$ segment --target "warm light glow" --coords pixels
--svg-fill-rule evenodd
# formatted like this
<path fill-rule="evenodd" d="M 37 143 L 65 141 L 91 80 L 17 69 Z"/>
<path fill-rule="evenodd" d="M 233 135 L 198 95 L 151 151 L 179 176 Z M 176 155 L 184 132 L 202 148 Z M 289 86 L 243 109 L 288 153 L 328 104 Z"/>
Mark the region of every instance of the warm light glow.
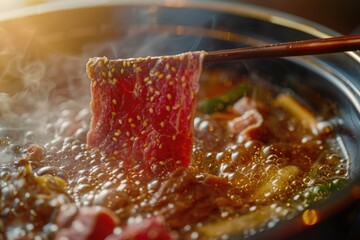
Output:
<path fill-rule="evenodd" d="M 360 186 L 355 186 L 352 190 L 352 194 L 355 199 L 360 199 Z"/>
<path fill-rule="evenodd" d="M 4 12 L 16 9 L 34 5 L 41 4 L 46 2 L 50 2 L 50 0 L 0 0 L 0 12 Z"/>
<path fill-rule="evenodd" d="M 309 209 L 305 211 L 304 212 L 302 216 L 303 221 L 305 225 L 311 226 L 316 224 L 317 223 L 319 219 L 318 215 L 316 211 L 312 209 Z"/>
<path fill-rule="evenodd" d="M 185 6 L 188 1 L 189 0 L 167 0 L 164 2 L 165 6 L 170 7 L 181 7 Z"/>

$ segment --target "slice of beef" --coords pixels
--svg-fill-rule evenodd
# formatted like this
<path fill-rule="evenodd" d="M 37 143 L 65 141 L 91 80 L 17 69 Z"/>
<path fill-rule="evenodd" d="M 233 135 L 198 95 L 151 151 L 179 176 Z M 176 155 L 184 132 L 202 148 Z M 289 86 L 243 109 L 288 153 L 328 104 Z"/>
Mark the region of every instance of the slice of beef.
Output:
<path fill-rule="evenodd" d="M 87 72 L 91 82 L 92 97 L 90 106 L 93 115 L 90 130 L 88 134 L 88 147 L 99 149 L 109 156 L 113 156 L 131 166 L 140 165 L 145 172 L 159 174 L 168 172 L 180 167 L 187 167 L 189 163 L 192 149 L 193 137 L 193 118 L 196 102 L 196 97 L 199 86 L 198 82 L 202 67 L 204 52 L 190 52 L 174 56 L 152 57 L 122 60 L 109 60 L 105 57 L 90 59 L 87 65 Z"/>
<path fill-rule="evenodd" d="M 242 115 L 240 116 L 235 118 L 228 122 L 228 127 L 231 132 L 235 134 L 242 134 L 244 135 L 251 134 L 251 132 L 257 129 L 261 126 L 264 121 L 262 116 L 256 109 L 252 109 L 247 111 Z"/>
<path fill-rule="evenodd" d="M 117 217 L 109 210 L 103 207 L 98 206 L 86 207 L 78 207 L 72 204 L 68 204 L 62 206 L 56 219 L 56 223 L 59 228 L 59 230 L 56 235 L 55 239 L 62 240 L 60 239 L 77 240 L 102 240 L 113 233 L 113 231 L 118 222 Z"/>
<path fill-rule="evenodd" d="M 221 178 L 213 175 L 206 174 L 202 176 L 196 176 L 186 169 L 180 168 L 172 172 L 169 178 L 163 182 L 158 190 L 154 194 L 150 200 L 148 205 L 153 207 L 158 210 L 158 213 L 163 216 L 171 228 L 180 228 L 186 226 L 184 225 L 195 223 L 204 219 L 213 213 L 215 215 L 223 209 L 230 206 L 235 207 L 239 207 L 243 204 L 241 199 L 233 199 L 231 192 L 234 190 L 225 178 Z"/>

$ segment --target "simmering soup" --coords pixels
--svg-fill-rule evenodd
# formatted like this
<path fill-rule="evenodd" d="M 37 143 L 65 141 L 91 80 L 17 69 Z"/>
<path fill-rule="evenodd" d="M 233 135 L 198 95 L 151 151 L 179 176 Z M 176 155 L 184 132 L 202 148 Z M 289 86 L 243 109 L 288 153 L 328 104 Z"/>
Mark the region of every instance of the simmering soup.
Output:
<path fill-rule="evenodd" d="M 32 127 L 39 115 L 38 111 L 28 112 L 25 100 L 13 103 L 13 112 L 26 128 L 13 127 L 10 121 L 1 130 L 0 146 L 1 170 L 0 237 L 13 239 L 222 239 L 235 233 L 245 237 L 274 226 L 281 220 L 292 218 L 315 202 L 325 199 L 332 192 L 342 187 L 348 179 L 348 162 L 340 148 L 334 131 L 336 127 L 331 120 L 336 116 L 336 109 L 329 105 L 315 111 L 302 99 L 289 89 L 273 85 L 253 74 L 241 74 L 234 68 L 214 65 L 203 70 L 199 80 L 200 87 L 195 101 L 190 96 L 158 86 L 172 86 L 160 81 L 153 93 L 170 101 L 178 97 L 186 97 L 182 103 L 195 106 L 178 106 L 191 115 L 189 127 L 183 122 L 186 134 L 182 135 L 183 139 L 167 145 L 164 152 L 181 155 L 170 168 L 144 168 L 148 161 L 156 161 L 151 157 L 139 156 L 136 151 L 143 152 L 147 146 L 133 145 L 132 154 L 125 155 L 120 152 L 127 143 L 119 136 L 128 135 L 126 131 L 111 132 L 111 138 L 118 148 L 110 153 L 105 151 L 110 145 L 94 144 L 90 149 L 87 138 L 92 114 L 89 107 L 90 93 L 74 85 L 58 84 L 49 95 L 47 102 L 55 111 L 46 112 L 46 119 L 40 128 Z M 127 121 L 130 127 L 140 125 L 145 128 L 157 124 L 156 131 L 163 137 L 172 130 L 160 131 L 166 124 L 159 119 L 144 121 L 144 115 L 131 116 L 117 116 L 121 109 L 129 108 L 125 111 L 151 112 L 146 117 L 157 116 L 149 109 L 140 109 L 132 102 L 111 99 L 112 105 L 129 104 L 123 108 L 116 108 L 116 121 Z M 149 142 L 156 141 L 148 132 L 139 130 Z M 175 165 L 184 158 L 181 151 L 189 151 L 189 160 Z M 160 114 L 170 114 L 179 108 L 167 108 L 165 103 L 165 111 Z M 157 159 L 158 166 L 166 166 L 167 159 Z M 153 72 L 162 81 L 168 81 L 167 77 Z M 89 80 L 85 77 L 79 81 L 89 85 Z M 157 149 L 161 149 L 161 142 L 153 142 Z M 69 74 L 60 69 L 56 76 Z M 173 66 L 164 65 L 170 72 Z M 4 110 L 0 115 L 4 116 L 9 113 Z M 187 143 L 188 148 L 177 144 Z M 177 120 L 169 119 L 170 124 Z M 97 135 L 91 137 L 95 142 Z M 175 140 L 171 134 L 168 139 Z M 69 93 L 71 87 L 76 90 Z M 191 138 L 191 146 L 187 140 Z M 147 77 L 139 76 L 143 80 Z"/>

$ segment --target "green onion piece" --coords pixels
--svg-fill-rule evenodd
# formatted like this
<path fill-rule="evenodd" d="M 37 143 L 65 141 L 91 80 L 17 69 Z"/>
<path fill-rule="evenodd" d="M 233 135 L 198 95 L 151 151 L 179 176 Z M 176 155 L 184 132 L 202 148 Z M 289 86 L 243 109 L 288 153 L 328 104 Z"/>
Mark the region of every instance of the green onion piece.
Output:
<path fill-rule="evenodd" d="M 212 114 L 210 113 L 225 111 L 228 106 L 233 104 L 239 99 L 244 96 L 247 90 L 248 89 L 246 85 L 241 85 L 234 88 L 223 94 L 209 99 L 199 105 L 198 110 L 203 113 L 208 114 Z"/>

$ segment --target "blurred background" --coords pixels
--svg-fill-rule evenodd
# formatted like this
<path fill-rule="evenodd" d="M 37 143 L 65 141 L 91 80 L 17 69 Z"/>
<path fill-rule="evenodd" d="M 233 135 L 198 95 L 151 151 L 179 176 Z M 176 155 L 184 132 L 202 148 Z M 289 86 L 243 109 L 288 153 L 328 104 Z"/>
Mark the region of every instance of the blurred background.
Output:
<path fill-rule="evenodd" d="M 243 2 L 272 8 L 293 14 L 313 21 L 328 27 L 343 34 L 360 33 L 360 0 L 238 0 L 233 2 Z"/>
<path fill-rule="evenodd" d="M 343 34 L 360 33 L 360 0 L 227 0 L 229 2 L 242 2 L 271 8 L 293 14 L 305 18 L 326 26 Z M 0 0 L 0 11 L 8 11 L 15 8 L 48 2 L 69 1 L 88 1 L 86 0 Z M 187 0 L 176 0 L 179 2 L 187 2 Z M 226 1 L 224 0 L 217 0 L 220 1 Z M 107 0 L 103 2 L 108 2 Z"/>

